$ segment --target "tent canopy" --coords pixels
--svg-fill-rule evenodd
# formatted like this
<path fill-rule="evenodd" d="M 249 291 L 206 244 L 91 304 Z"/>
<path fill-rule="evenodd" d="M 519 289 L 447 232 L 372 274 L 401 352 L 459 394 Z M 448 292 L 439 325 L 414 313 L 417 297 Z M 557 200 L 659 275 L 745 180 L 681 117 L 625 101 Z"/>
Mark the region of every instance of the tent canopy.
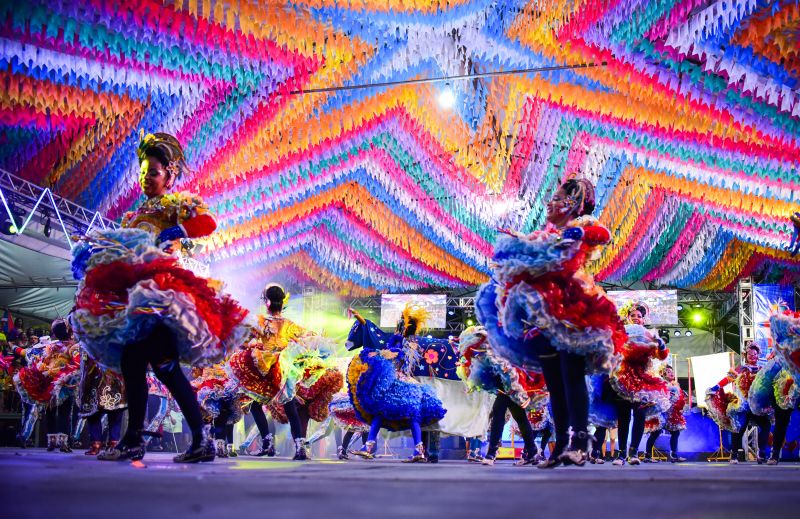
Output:
<path fill-rule="evenodd" d="M 58 317 L 67 315 L 73 306 L 76 283 L 72 277 L 70 265 L 67 260 L 46 255 L 0 239 L 0 242 L 0 308 L 9 309 L 13 317 L 34 317 L 48 322 Z"/>

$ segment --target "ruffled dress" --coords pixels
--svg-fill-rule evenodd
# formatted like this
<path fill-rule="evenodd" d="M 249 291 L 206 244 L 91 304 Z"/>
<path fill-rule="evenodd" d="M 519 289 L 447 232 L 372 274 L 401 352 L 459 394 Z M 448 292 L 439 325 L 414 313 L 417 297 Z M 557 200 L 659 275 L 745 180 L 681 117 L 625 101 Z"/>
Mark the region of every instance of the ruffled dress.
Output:
<path fill-rule="evenodd" d="M 293 371 L 301 374 L 295 385 L 294 398 L 305 407 L 311 420 L 322 422 L 328 418 L 330 405 L 335 395 L 342 390 L 344 383 L 344 377 L 331 360 L 331 355 L 336 344 L 324 337 L 313 334 L 305 334 L 300 337 L 288 348 L 290 355 L 283 355 L 284 359 L 293 359 Z M 281 423 L 288 423 L 288 419 L 283 406 L 276 398 L 267 404 L 267 409 L 275 420 Z"/>
<path fill-rule="evenodd" d="M 719 384 L 719 389 L 715 391 L 708 389 L 705 400 L 709 416 L 723 429 L 733 432 L 739 432 L 746 423 L 747 414 L 750 410 L 749 401 L 749 392 L 759 369 L 745 366 L 739 366 L 734 371 L 734 375 L 728 377 Z M 730 392 L 726 392 L 723 387 L 732 382 Z"/>
<path fill-rule="evenodd" d="M 660 339 L 642 325 L 628 324 L 625 329 L 629 339 L 622 350 L 621 361 L 610 377 L 610 383 L 612 387 L 622 398 L 636 404 L 655 407 L 660 412 L 666 411 L 671 405 L 670 399 L 671 393 L 667 383 L 662 377 L 657 374 L 654 364 L 656 360 L 664 360 L 670 352 L 666 349 L 659 350 Z"/>
<path fill-rule="evenodd" d="M 259 319 L 259 334 L 242 349 L 231 355 L 226 368 L 229 375 L 241 392 L 261 406 L 270 402 L 281 393 L 281 403 L 288 402 L 294 395 L 294 387 L 286 388 L 287 382 L 296 381 L 299 377 L 290 358 L 291 352 L 283 354 L 289 345 L 308 332 L 304 329 L 291 321 L 280 316 L 262 315 Z"/>
<path fill-rule="evenodd" d="M 71 343 L 56 341 L 47 344 L 41 354 L 37 357 L 28 359 L 29 364 L 17 371 L 14 376 L 14 384 L 23 402 L 30 405 L 60 405 L 73 395 L 79 380 L 80 358 L 78 349 Z"/>
<path fill-rule="evenodd" d="M 230 379 L 223 365 L 219 364 L 203 369 L 198 377 L 194 378 L 191 383 L 197 394 L 198 401 L 204 414 L 212 420 L 218 418 L 222 410 L 228 410 L 227 424 L 234 424 L 241 420 L 244 414 L 244 410 L 249 400 L 241 394 L 236 385 Z"/>
<path fill-rule="evenodd" d="M 800 401 L 800 386 L 795 382 L 800 374 L 800 313 L 788 311 L 771 317 L 770 322 L 770 329 L 775 349 L 775 354 L 757 374 L 750 388 L 748 399 L 750 407 L 753 413 L 759 415 L 771 414 L 776 406 L 784 410 L 795 409 Z"/>
<path fill-rule="evenodd" d="M 484 391 L 493 394 L 506 394 L 518 405 L 523 408 L 541 408 L 542 401 L 549 400 L 543 377 L 540 373 L 526 371 L 512 365 L 505 359 L 494 352 L 485 328 L 478 326 L 465 329 L 461 334 L 459 340 L 459 353 L 460 357 L 457 372 L 459 377 L 466 385 L 469 392 Z"/>
<path fill-rule="evenodd" d="M 348 393 L 337 393 L 332 399 L 328 407 L 330 418 L 331 416 L 337 426 L 345 430 L 360 432 L 368 430 L 370 427 L 359 418 L 351 401 Z"/>
<path fill-rule="evenodd" d="M 180 361 L 191 366 L 204 367 L 220 362 L 246 339 L 247 329 L 243 324 L 247 311 L 221 289 L 221 283 L 198 275 L 184 266 L 179 255 L 165 252 L 155 244 L 159 232 L 181 224 L 191 238 L 209 235 L 216 225 L 199 198 L 183 193 L 178 193 L 148 200 L 138 210 L 123 217 L 123 229 L 95 231 L 73 249 L 72 272 L 80 282 L 76 296 L 76 307 L 70 318 L 76 336 L 90 356 L 104 368 L 119 371 L 122 351 L 126 346 L 145 340 L 157 326 L 166 326 L 173 334 Z M 172 247 L 182 251 L 189 242 L 175 242 Z"/>
<path fill-rule="evenodd" d="M 414 348 L 413 339 L 404 339 L 397 335 L 385 333 L 370 321 L 365 324 L 355 323 L 348 336 L 348 347 L 352 349 L 362 347 L 361 351 L 349 363 L 347 375 L 348 392 L 358 419 L 369 425 L 376 418 L 380 418 L 382 427 L 392 431 L 407 430 L 415 420 L 423 427 L 431 425 L 444 417 L 446 412 L 432 388 L 414 381 L 410 375 L 419 361 L 419 351 Z"/>
<path fill-rule="evenodd" d="M 645 432 L 649 433 L 661 430 L 666 430 L 670 432 L 681 431 L 686 429 L 686 419 L 685 414 L 687 410 L 688 396 L 680 387 L 677 383 L 669 383 L 670 399 L 670 406 L 665 412 L 659 412 L 656 406 L 650 409 L 646 418 L 645 427 Z"/>
<path fill-rule="evenodd" d="M 287 418 L 282 405 L 296 398 L 309 410 L 310 419 L 323 422 L 328 416 L 328 408 L 333 396 L 343 388 L 343 377 L 330 359 L 336 345 L 333 341 L 304 329 L 290 320 L 276 316 L 259 316 L 260 335 L 244 349 L 233 354 L 228 362 L 227 371 L 241 392 L 260 405 L 265 405 L 272 416 L 281 423 L 287 423 Z"/>
<path fill-rule="evenodd" d="M 584 269 L 585 263 L 592 258 L 598 247 L 610 241 L 609 232 L 590 216 L 573 220 L 564 231 L 550 225 L 529 235 L 515 234 L 500 234 L 495 244 L 493 279 L 479 290 L 476 300 L 476 311 L 479 321 L 486 327 L 494 352 L 514 365 L 530 370 L 540 367 L 531 337 L 541 333 L 556 350 L 587 356 L 587 369 L 591 372 L 610 373 L 616 365 L 618 353 L 626 342 L 626 334 L 614 304 Z"/>

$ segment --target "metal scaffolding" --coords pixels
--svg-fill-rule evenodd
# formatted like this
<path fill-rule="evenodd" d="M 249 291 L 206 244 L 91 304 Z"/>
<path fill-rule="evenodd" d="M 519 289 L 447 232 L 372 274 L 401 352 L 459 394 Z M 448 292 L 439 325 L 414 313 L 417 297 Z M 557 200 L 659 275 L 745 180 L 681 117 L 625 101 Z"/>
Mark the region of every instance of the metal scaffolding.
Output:
<path fill-rule="evenodd" d="M 117 223 L 101 215 L 53 193 L 50 188 L 44 188 L 1 169 L 0 170 L 0 219 L 7 219 L 13 228 L 13 235 L 21 237 L 26 236 L 50 243 L 57 243 L 71 250 L 74 245 L 72 235 L 85 233 L 98 228 L 107 229 L 120 227 Z"/>

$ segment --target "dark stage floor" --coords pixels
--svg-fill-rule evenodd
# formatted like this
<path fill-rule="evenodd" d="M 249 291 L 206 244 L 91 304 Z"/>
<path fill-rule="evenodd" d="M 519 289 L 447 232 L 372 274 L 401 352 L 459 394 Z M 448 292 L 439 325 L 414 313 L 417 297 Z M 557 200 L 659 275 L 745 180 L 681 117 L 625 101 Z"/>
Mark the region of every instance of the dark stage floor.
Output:
<path fill-rule="evenodd" d="M 103 519 L 209 517 L 218 518 L 298 518 L 371 517 L 382 519 L 393 517 L 494 518 L 546 517 L 556 519 L 572 517 L 603 518 L 720 518 L 797 517 L 800 492 L 800 464 L 784 464 L 777 467 L 699 463 L 676 465 L 660 464 L 635 467 L 592 466 L 544 471 L 529 467 L 513 467 L 509 461 L 490 467 L 451 461 L 432 465 L 405 465 L 395 460 L 349 461 L 316 460 L 302 464 L 285 459 L 242 457 L 194 466 L 175 465 L 167 454 L 148 454 L 144 470 L 125 463 L 100 462 L 80 454 L 49 453 L 38 449 L 0 449 L 2 516 L 25 518 L 99 518 Z"/>

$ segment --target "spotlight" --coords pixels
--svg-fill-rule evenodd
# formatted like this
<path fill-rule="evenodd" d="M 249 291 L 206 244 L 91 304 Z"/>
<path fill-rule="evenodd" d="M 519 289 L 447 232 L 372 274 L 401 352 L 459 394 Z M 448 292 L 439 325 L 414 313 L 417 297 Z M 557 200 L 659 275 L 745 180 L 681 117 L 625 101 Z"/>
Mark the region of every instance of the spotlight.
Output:
<path fill-rule="evenodd" d="M 3 215 L 0 221 L 0 233 L 7 235 L 16 235 L 18 232 L 18 227 L 14 223 L 22 223 L 23 215 L 12 206 L 10 210 L 13 219 L 2 211 Z"/>
<path fill-rule="evenodd" d="M 449 310 L 448 313 L 448 315 L 453 316 L 455 312 L 453 310 Z"/>
<path fill-rule="evenodd" d="M 680 330 L 676 330 L 675 329 L 674 334 L 676 337 L 681 336 L 681 332 Z"/>
<path fill-rule="evenodd" d="M 682 311 L 683 310 L 683 306 L 681 305 L 677 305 L 677 309 L 678 311 Z"/>
<path fill-rule="evenodd" d="M 685 334 L 685 336 L 689 337 L 693 335 L 694 334 L 690 331 L 692 330 L 687 330 Z"/>
<path fill-rule="evenodd" d="M 698 311 L 693 311 L 690 316 L 692 323 L 696 324 L 697 325 L 703 324 L 705 320 L 705 316 L 702 312 Z"/>
<path fill-rule="evenodd" d="M 467 327 L 474 326 L 475 324 L 475 322 L 473 318 L 467 318 L 465 322 L 465 323 Z"/>
<path fill-rule="evenodd" d="M 697 303 L 692 306 L 697 309 L 702 308 L 702 305 Z"/>
<path fill-rule="evenodd" d="M 440 93 L 438 97 L 438 102 L 441 107 L 445 109 L 450 109 L 454 106 L 456 102 L 456 98 L 455 94 L 452 89 L 448 83 L 445 87 Z"/>
<path fill-rule="evenodd" d="M 44 236 L 49 238 L 51 235 L 52 229 L 51 220 L 49 214 L 46 214 L 44 221 L 43 230 L 43 232 Z"/>

